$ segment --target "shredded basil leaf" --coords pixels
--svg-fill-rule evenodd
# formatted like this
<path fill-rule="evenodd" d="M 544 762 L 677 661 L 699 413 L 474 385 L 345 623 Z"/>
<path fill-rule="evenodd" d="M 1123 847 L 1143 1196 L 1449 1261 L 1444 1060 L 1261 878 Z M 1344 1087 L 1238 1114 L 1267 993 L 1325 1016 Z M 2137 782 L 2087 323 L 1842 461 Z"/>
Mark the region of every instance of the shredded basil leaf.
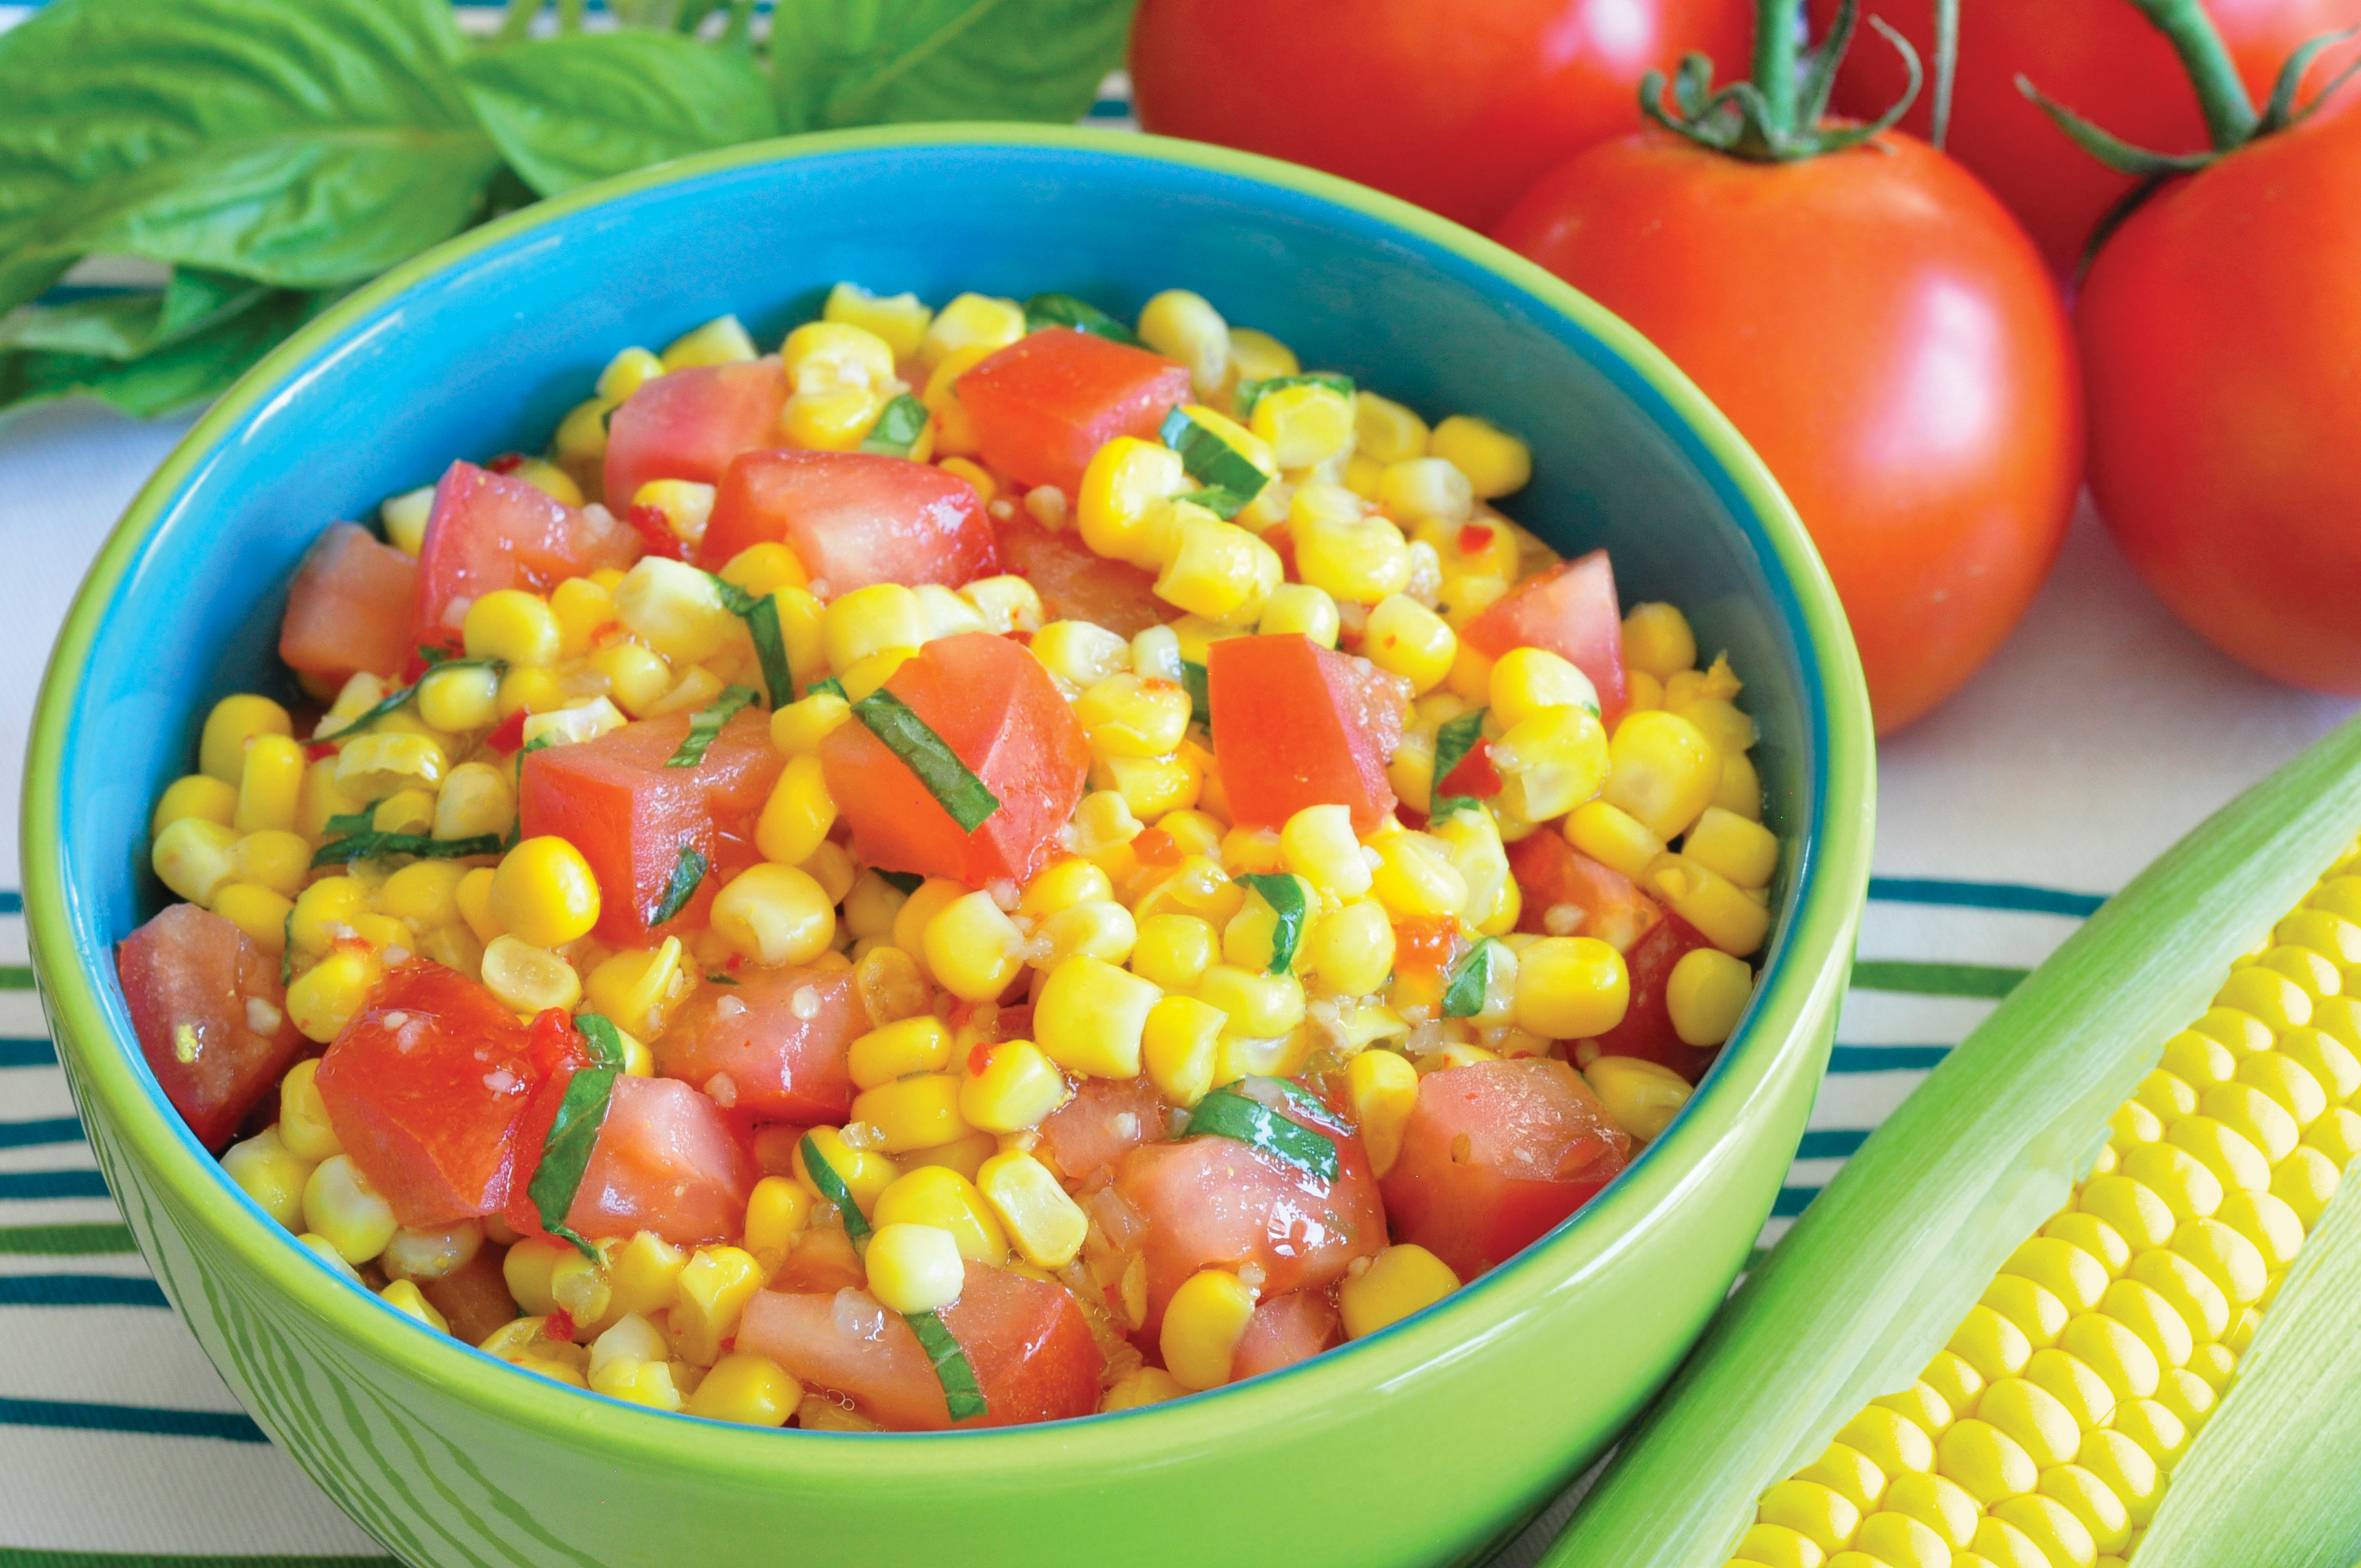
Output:
<path fill-rule="evenodd" d="M 1096 306 L 1076 297 L 1065 293 L 1046 292 L 1034 295 L 1024 305 L 1026 326 L 1028 333 L 1051 328 L 1071 328 L 1128 345 L 1140 346 L 1140 338 L 1128 327 Z"/>
<path fill-rule="evenodd" d="M 1180 455 L 1185 471 L 1203 486 L 1228 491 L 1241 497 L 1241 504 L 1253 499 L 1269 481 L 1268 476 L 1211 429 L 1197 422 L 1182 406 L 1175 405 L 1162 422 L 1159 433 L 1162 443 Z"/>
<path fill-rule="evenodd" d="M 1241 1142 L 1331 1183 L 1336 1179 L 1339 1168 L 1338 1154 L 1333 1139 L 1288 1118 L 1232 1088 L 1224 1087 L 1210 1092 L 1192 1112 L 1182 1135 L 1212 1135 Z"/>
<path fill-rule="evenodd" d="M 1000 808 L 1000 801 L 919 716 L 883 686 L 851 706 L 854 715 L 911 771 L 963 832 L 972 834 Z"/>
<path fill-rule="evenodd" d="M 859 448 L 861 452 L 908 458 L 924 432 L 930 414 L 924 403 L 906 391 L 890 400 L 880 413 Z"/>
<path fill-rule="evenodd" d="M 1200 505 L 1225 521 L 1232 520 L 1247 503 L 1247 499 L 1229 489 L 1219 488 L 1209 488 L 1182 493 L 1174 499 Z"/>
<path fill-rule="evenodd" d="M 650 927 L 659 926 L 677 916 L 687 905 L 709 869 L 706 857 L 692 845 L 683 844 L 667 885 L 658 903 L 648 914 L 646 923 Z"/>
<path fill-rule="evenodd" d="M 454 655 L 447 647 L 435 644 L 421 643 L 416 645 L 417 654 L 430 670 L 454 659 Z"/>
<path fill-rule="evenodd" d="M 599 1065 L 577 1069 L 569 1080 L 526 1191 L 547 1232 L 573 1243 L 586 1256 L 596 1256 L 595 1248 L 566 1223 L 607 1113 L 619 1068 Z"/>
<path fill-rule="evenodd" d="M 1488 709 L 1477 707 L 1442 725 L 1437 734 L 1432 784 L 1430 821 L 1440 821 L 1455 813 L 1477 806 L 1477 797 L 1466 795 L 1447 795 L 1441 793 L 1445 779 L 1455 771 L 1480 740 L 1483 725 Z"/>
<path fill-rule="evenodd" d="M 956 1421 L 988 1413 L 988 1405 L 963 1349 L 935 1311 L 903 1314 L 923 1346 L 942 1385 L 951 1420 Z"/>
<path fill-rule="evenodd" d="M 1210 690 L 1207 665 L 1185 660 L 1181 664 L 1182 684 L 1191 700 L 1191 721 L 1211 730 Z"/>
<path fill-rule="evenodd" d="M 1245 380 L 1239 383 L 1235 397 L 1235 415 L 1242 423 L 1250 418 L 1257 402 L 1268 394 L 1289 387 L 1312 386 L 1326 388 L 1349 400 L 1355 396 L 1355 384 L 1349 377 L 1331 372 L 1317 372 Z"/>
<path fill-rule="evenodd" d="M 550 749 L 557 744 L 555 735 L 552 731 L 544 730 L 524 743 L 521 749 L 520 755 L 528 755 L 540 751 Z"/>
<path fill-rule="evenodd" d="M 872 868 L 880 878 L 906 894 L 915 892 L 925 881 L 924 875 L 918 873 Z"/>
<path fill-rule="evenodd" d="M 774 711 L 793 701 L 792 676 L 774 596 L 754 594 L 714 574 L 708 573 L 724 607 L 745 621 L 763 670 Z"/>
<path fill-rule="evenodd" d="M 315 851 L 309 864 L 313 869 L 360 860 L 408 855 L 423 859 L 452 859 L 502 853 L 504 841 L 500 834 L 488 834 L 456 839 L 441 839 L 420 834 L 360 831 L 324 842 Z"/>
<path fill-rule="evenodd" d="M 714 971 L 707 974 L 706 979 L 708 983 L 730 986 L 738 986 L 742 982 L 725 972 Z"/>
<path fill-rule="evenodd" d="M 1482 1012 L 1489 988 L 1493 950 L 1497 945 L 1489 937 L 1480 938 L 1462 958 L 1449 976 L 1442 1001 L 1442 1015 L 1448 1017 L 1474 1017 Z"/>
<path fill-rule="evenodd" d="M 291 905 L 282 923 L 283 943 L 280 976 L 280 982 L 283 990 L 292 981 L 295 948 L 292 934 L 292 916 L 294 912 Z"/>
<path fill-rule="evenodd" d="M 850 702 L 848 693 L 840 680 L 832 675 L 810 683 L 807 689 L 807 696 L 824 693 Z"/>
<path fill-rule="evenodd" d="M 376 704 L 342 727 L 318 739 L 324 741 L 336 741 L 357 735 L 379 720 L 399 710 L 413 699 L 421 683 L 413 683 L 389 693 Z M 441 660 L 428 658 L 430 674 L 447 669 L 487 668 L 503 675 L 508 669 L 505 661 L 495 658 L 454 658 L 445 654 Z M 427 655 L 427 645 L 421 644 L 419 650 L 422 658 Z"/>
<path fill-rule="evenodd" d="M 668 768 L 695 768 L 700 764 L 711 744 L 730 720 L 755 699 L 756 694 L 744 685 L 732 685 L 725 688 L 715 700 L 696 713 L 680 745 L 663 765 Z"/>
<path fill-rule="evenodd" d="M 1235 879 L 1261 897 L 1277 916 L 1268 972 L 1281 974 L 1289 973 L 1307 919 L 1307 907 L 1301 883 L 1290 873 L 1248 873 Z"/>
<path fill-rule="evenodd" d="M 799 1146 L 809 1177 L 823 1197 L 837 1207 L 849 1237 L 856 1243 L 866 1240 L 873 1233 L 873 1227 L 862 1213 L 843 1179 L 824 1158 L 810 1135 L 807 1133 Z"/>
<path fill-rule="evenodd" d="M 573 1023 L 589 1048 L 596 1066 L 621 1070 L 627 1064 L 626 1051 L 618 1027 L 601 1014 L 587 1012 L 575 1016 Z"/>

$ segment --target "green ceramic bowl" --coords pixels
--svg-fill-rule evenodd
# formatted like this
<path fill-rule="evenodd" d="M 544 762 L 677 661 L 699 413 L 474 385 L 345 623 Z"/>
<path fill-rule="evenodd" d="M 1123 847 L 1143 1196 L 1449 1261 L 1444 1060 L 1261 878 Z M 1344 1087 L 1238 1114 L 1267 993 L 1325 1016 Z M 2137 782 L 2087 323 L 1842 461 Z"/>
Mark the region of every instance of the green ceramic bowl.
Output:
<path fill-rule="evenodd" d="M 27 905 L 41 990 L 100 1163 L 156 1276 L 255 1418 L 361 1526 L 412 1564 L 669 1564 L 806 1560 L 882 1567 L 952 1562 L 1433 1564 L 1468 1560 L 1530 1517 L 1631 1418 L 1681 1357 L 1741 1266 L 1795 1148 L 1824 1062 L 1865 884 L 1872 736 L 1856 659 L 1833 591 L 1795 516 L 1725 420 L 1636 334 L 1559 282 L 1470 233 L 1360 188 L 1268 161 L 1146 138 L 977 126 L 873 131 L 745 147 L 588 189 L 472 232 L 366 288 L 271 356 L 201 422 L 132 506 L 82 591 L 46 680 L 30 756 L 24 817 Z M 1675 599 L 1746 677 L 1772 821 L 1788 847 L 1764 982 L 1740 1033 L 1679 1122 L 1590 1207 L 1517 1260 L 1412 1321 L 1278 1376 L 1140 1412 L 1005 1431 L 915 1436 L 751 1431 L 664 1416 L 551 1385 L 422 1329 L 321 1266 L 238 1192 L 179 1124 L 141 1062 L 112 972 L 110 947 L 159 905 L 143 839 L 157 790 L 188 766 L 206 707 L 226 690 L 281 685 L 270 651 L 284 584 L 317 529 L 435 475 L 450 457 L 536 444 L 612 351 L 736 309 L 769 341 L 843 277 L 882 291 L 1069 290 L 1127 316 L 1155 290 L 1178 284 L 1419 408 L 1480 412 L 1532 438 L 1539 475 L 1510 510 L 1566 550 L 1610 546 L 1627 598 Z"/>

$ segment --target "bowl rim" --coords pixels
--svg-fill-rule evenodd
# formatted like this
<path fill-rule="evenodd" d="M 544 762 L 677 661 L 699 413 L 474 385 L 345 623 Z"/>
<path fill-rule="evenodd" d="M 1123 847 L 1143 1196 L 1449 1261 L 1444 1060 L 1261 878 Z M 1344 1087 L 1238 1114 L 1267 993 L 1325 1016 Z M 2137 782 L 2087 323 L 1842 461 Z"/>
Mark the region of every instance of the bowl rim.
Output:
<path fill-rule="evenodd" d="M 1360 1390 L 1382 1393 L 1469 1350 L 1615 1261 L 1635 1222 L 1702 1180 L 1727 1131 L 1772 1097 L 1773 1069 L 1792 1054 L 1818 1048 L 1800 1024 L 1831 1008 L 1842 986 L 1867 876 L 1874 785 L 1871 718 L 1857 654 L 1832 584 L 1794 508 L 1735 428 L 1666 357 L 1621 320 L 1536 265 L 1457 224 L 1336 176 L 1220 147 L 1121 131 L 982 122 L 888 126 L 764 139 L 653 166 L 545 199 L 445 241 L 357 291 L 263 357 L 192 427 L 125 510 L 77 592 L 42 679 L 27 753 L 21 830 L 28 946 L 76 1098 L 197 1221 L 211 1241 L 275 1291 L 283 1308 L 380 1365 L 509 1426 L 666 1470 L 691 1459 L 719 1481 L 756 1480 L 786 1465 L 817 1479 L 875 1480 L 879 1465 L 906 1453 L 932 1475 L 972 1477 L 1068 1460 L 1080 1439 L 1100 1464 L 1143 1464 Z M 1629 374 L 1618 379 L 1672 433 L 1704 448 L 1704 473 L 1763 555 L 1804 645 L 1804 707 L 1816 796 L 1794 866 L 1796 895 L 1738 1033 L 1675 1125 L 1593 1201 L 1512 1261 L 1400 1324 L 1276 1374 L 1136 1410 L 1019 1427 L 926 1433 L 797 1432 L 783 1443 L 774 1431 L 669 1416 L 524 1374 L 445 1335 L 429 1334 L 362 1287 L 338 1278 L 235 1187 L 168 1106 L 127 1031 L 118 1035 L 97 977 L 114 965 L 76 944 L 58 784 L 91 647 L 137 557 L 202 466 L 257 412 L 301 385 L 310 366 L 412 290 L 460 271 L 473 258 L 615 199 L 752 166 L 865 153 L 992 148 L 1079 151 L 1118 161 L 1213 175 L 1335 206 L 1398 231 L 1574 322 Z"/>

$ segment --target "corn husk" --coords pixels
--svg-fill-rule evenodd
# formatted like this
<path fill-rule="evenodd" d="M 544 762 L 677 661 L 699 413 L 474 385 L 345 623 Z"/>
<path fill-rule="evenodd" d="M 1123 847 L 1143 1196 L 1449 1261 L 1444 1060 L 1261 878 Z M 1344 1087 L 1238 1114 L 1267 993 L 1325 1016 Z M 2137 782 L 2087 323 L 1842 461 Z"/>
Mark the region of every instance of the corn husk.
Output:
<path fill-rule="evenodd" d="M 1717 1568 L 1748 1524 L 1762 1489 L 1809 1462 L 1871 1398 L 1908 1387 L 2010 1254 L 2063 1203 L 2105 1140 L 2107 1117 L 2159 1060 L 2164 1041 L 2200 1014 L 2233 960 L 2266 933 L 2349 848 L 2361 826 L 2361 719 L 2341 727 L 2199 826 L 2079 929 L 2013 992 L 1865 1144 L 1725 1308 L 1543 1562 L 1553 1568 Z M 2349 1181 L 2266 1315 L 2257 1364 L 2180 1463 L 2155 1531 L 2140 1547 L 2141 1568 L 2332 1561 L 2246 1554 L 2243 1536 L 2227 1537 L 2180 1488 L 2209 1497 L 2224 1513 L 2243 1481 L 2265 1495 L 2239 1501 L 2268 1514 L 2283 1487 L 2256 1486 L 2245 1455 L 2230 1445 L 2257 1423 L 2277 1420 L 2273 1451 L 2315 1476 L 2324 1500 L 2335 1489 L 2323 1436 L 2334 1427 L 2346 1443 L 2338 1507 L 2323 1502 L 2315 1523 L 2277 1521 L 2329 1539 L 2361 1510 L 2361 1485 L 2349 1445 L 2361 1433 L 2361 1333 L 2353 1327 L 2359 1181 Z M 2344 1371 L 2342 1387 L 2302 1390 L 2306 1354 Z M 2242 1549 L 2206 1559 L 2176 1541 L 2237 1539 Z M 2329 1357 L 2335 1307 L 2322 1300 L 2342 1288 L 2345 1334 Z"/>

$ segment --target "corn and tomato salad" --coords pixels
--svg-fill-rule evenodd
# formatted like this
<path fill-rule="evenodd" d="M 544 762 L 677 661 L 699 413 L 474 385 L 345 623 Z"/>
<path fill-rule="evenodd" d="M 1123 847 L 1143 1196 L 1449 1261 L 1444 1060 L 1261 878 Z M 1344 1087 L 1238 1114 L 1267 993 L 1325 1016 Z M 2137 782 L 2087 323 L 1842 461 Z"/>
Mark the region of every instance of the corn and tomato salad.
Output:
<path fill-rule="evenodd" d="M 1525 444 L 1478 417 L 1426 420 L 1175 290 L 1151 299 L 1132 329 L 1075 298 L 877 297 L 848 283 L 767 355 L 732 317 L 613 358 L 541 455 L 455 462 L 436 483 L 324 532 L 291 586 L 279 641 L 291 698 L 226 696 L 153 815 L 152 868 L 176 902 L 121 944 L 117 967 L 145 1055 L 168 1096 L 238 1186 L 324 1261 L 421 1321 L 539 1375 L 662 1409 L 777 1427 L 908 1430 L 1010 1424 L 1132 1408 L 1269 1372 L 1402 1320 L 1512 1256 L 1586 1203 L 1674 1118 L 1749 1004 L 1777 864 L 1736 675 L 1670 604 L 1621 607 L 1604 552 L 1563 561 L 1493 506 L 1531 476 Z"/>

